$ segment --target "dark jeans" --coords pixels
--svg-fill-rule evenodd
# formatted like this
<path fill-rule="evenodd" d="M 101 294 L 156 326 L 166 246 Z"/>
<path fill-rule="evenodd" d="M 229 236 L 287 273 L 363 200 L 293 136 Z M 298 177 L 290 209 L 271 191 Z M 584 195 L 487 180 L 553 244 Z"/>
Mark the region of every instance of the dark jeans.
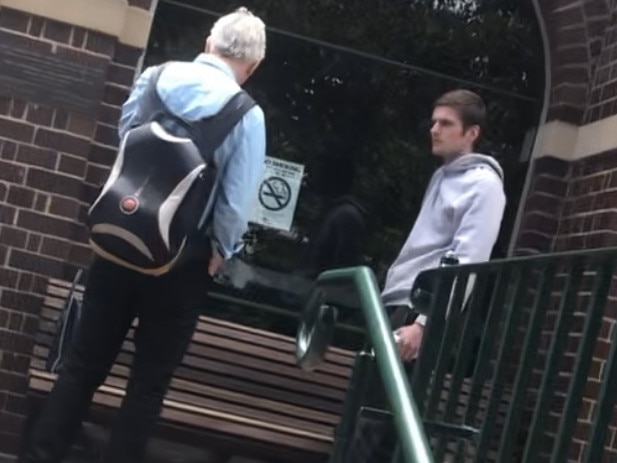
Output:
<path fill-rule="evenodd" d="M 59 376 L 51 393 L 25 439 L 18 463 L 58 463 L 63 460 L 76 436 L 84 419 L 95 391 L 104 381 L 120 350 L 133 320 L 137 317 L 138 323 L 135 333 L 135 353 L 125 397 L 116 419 L 104 457 L 104 463 L 132 463 L 142 461 L 151 431 L 160 413 L 163 400 L 175 370 L 182 360 L 192 337 L 200 312 L 207 304 L 207 293 L 211 280 L 207 271 L 207 261 L 201 260 L 187 263 L 160 277 L 145 276 L 99 258 L 90 268 L 85 292 L 82 318 L 64 368 Z"/>
<path fill-rule="evenodd" d="M 344 463 L 391 463 L 398 440 L 396 429 L 392 420 L 387 421 L 367 414 L 359 414 L 350 446 Z M 381 378 L 375 369 L 375 375 L 367 391 L 364 402 L 364 406 L 386 410 L 390 408 Z M 390 320 L 393 329 L 412 323 L 416 316 L 408 307 L 391 307 Z M 411 376 L 414 362 L 403 364 L 409 379 Z"/>

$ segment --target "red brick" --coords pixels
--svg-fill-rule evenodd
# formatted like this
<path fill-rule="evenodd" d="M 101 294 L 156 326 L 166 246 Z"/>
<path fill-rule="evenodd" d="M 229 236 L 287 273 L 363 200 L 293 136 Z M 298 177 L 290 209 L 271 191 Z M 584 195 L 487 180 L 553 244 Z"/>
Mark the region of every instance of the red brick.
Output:
<path fill-rule="evenodd" d="M 7 29 L 13 31 L 27 33 L 29 21 L 31 17 L 26 13 L 8 8 L 2 8 L 2 12 L 0 15 L 0 28 Z"/>
<path fill-rule="evenodd" d="M 99 108 L 99 122 L 108 125 L 113 126 L 117 126 L 120 119 L 121 113 L 120 107 L 106 104 L 102 103 Z"/>
<path fill-rule="evenodd" d="M 103 185 L 109 174 L 109 168 L 105 167 L 98 166 L 93 164 L 89 164 L 88 167 L 86 177 L 86 181 L 91 184 L 98 185 Z"/>
<path fill-rule="evenodd" d="M 15 141 L 30 143 L 32 141 L 34 133 L 34 128 L 32 125 L 19 121 L 0 117 L 0 134 L 10 134 L 11 138 Z"/>
<path fill-rule="evenodd" d="M 15 206 L 29 208 L 33 205 L 35 193 L 30 189 L 25 188 L 15 185 L 11 185 L 8 194 L 7 198 L 7 202 Z"/>
<path fill-rule="evenodd" d="M 135 68 L 127 66 L 123 66 L 113 63 L 109 66 L 108 77 L 108 81 L 112 83 L 120 85 L 127 88 L 132 88 L 135 78 Z"/>
<path fill-rule="evenodd" d="M 53 150 L 29 145 L 20 145 L 17 152 L 16 161 L 22 163 L 30 165 L 42 167 L 48 169 L 55 169 L 58 159 L 57 152 Z"/>
<path fill-rule="evenodd" d="M 112 56 L 114 52 L 117 40 L 113 37 L 105 34 L 99 33 L 92 31 L 88 31 L 85 44 L 85 48 L 89 51 L 107 56 Z"/>
<path fill-rule="evenodd" d="M 10 116 L 16 119 L 25 119 L 27 106 L 23 101 L 14 99 L 10 114 Z"/>
<path fill-rule="evenodd" d="M 105 90 L 103 98 L 103 103 L 114 106 L 122 106 L 128 97 L 130 92 L 129 87 L 120 86 L 107 84 L 105 87 Z"/>
<path fill-rule="evenodd" d="M 29 412 L 28 402 L 18 395 L 9 394 L 4 408 L 7 412 L 22 416 L 26 416 Z M 18 373 L 27 373 L 30 362 L 30 358 L 22 355 L 18 356 L 15 356 L 14 365 L 14 371 Z M 24 361 L 27 362 L 24 371 Z"/>
<path fill-rule="evenodd" d="M 134 67 L 138 62 L 142 54 L 142 50 L 138 48 L 133 47 L 120 43 L 118 43 L 115 48 L 115 52 L 113 58 L 113 62 L 118 64 L 123 65 Z"/>
<path fill-rule="evenodd" d="M 52 41 L 62 43 L 69 43 L 71 38 L 72 31 L 72 27 L 70 25 L 47 19 L 45 22 L 45 25 L 43 31 L 43 37 Z"/>
<path fill-rule="evenodd" d="M 19 276 L 19 272 L 11 269 L 5 268 L 0 267 L 0 279 L 3 287 L 11 288 L 16 287 L 18 282 Z M 0 309 L 0 328 L 5 326 L 2 320 L 2 309 Z M 0 230 L 0 232 L 0 238 L 2 235 Z"/>
<path fill-rule="evenodd" d="M 21 332 L 21 328 L 23 320 L 23 316 L 21 313 L 17 312 L 12 312 L 10 316 L 8 327 L 9 331 Z"/>
<path fill-rule="evenodd" d="M 99 164 L 105 166 L 111 166 L 115 159 L 117 155 L 117 149 L 97 144 L 93 144 L 92 149 L 90 153 L 89 161 L 94 164 Z"/>
<path fill-rule="evenodd" d="M 10 162 L 0 161 L 0 180 L 9 182 L 19 184 L 23 183 L 26 173 L 26 169 L 22 166 Z"/>
<path fill-rule="evenodd" d="M 18 228 L 7 225 L 2 225 L 0 228 L 0 241 L 4 244 L 13 247 L 22 248 L 26 245 L 27 234 L 25 231 Z"/>
<path fill-rule="evenodd" d="M 57 169 L 59 172 L 83 178 L 86 171 L 87 164 L 85 160 L 81 158 L 76 157 L 62 154 Z"/>
<path fill-rule="evenodd" d="M 31 19 L 28 31 L 28 34 L 34 37 L 40 37 L 42 33 L 45 21 L 44 18 L 40 17 L 33 16 Z"/>
<path fill-rule="evenodd" d="M 64 134 L 62 140 L 61 151 L 83 157 L 83 158 L 87 158 L 89 152 L 91 141 L 89 139 L 72 135 L 73 134 Z"/>
<path fill-rule="evenodd" d="M 30 168 L 27 175 L 26 184 L 31 187 L 39 189 L 49 193 L 54 193 L 60 195 L 72 197 L 79 197 L 79 194 L 81 186 L 81 180 L 59 173 L 52 172 L 35 168 Z"/>
<path fill-rule="evenodd" d="M 17 144 L 11 141 L 7 140 L 0 140 L 0 158 L 8 160 L 14 161 L 17 150 Z"/>
<path fill-rule="evenodd" d="M 0 349 L 16 352 L 28 352 L 31 345 L 31 340 L 26 335 L 8 330 L 0 330 Z M 18 389 L 17 384 L 25 379 L 20 375 L 10 374 L 4 371 L 0 371 L 0 382 L 7 390 Z M 2 298 L 4 300 L 6 291 L 3 291 Z M 13 382 L 12 386 L 8 384 Z"/>
<path fill-rule="evenodd" d="M 45 275 L 55 278 L 62 278 L 66 263 L 58 260 L 57 259 L 47 258 L 40 255 L 14 249 L 11 253 L 9 260 L 9 265 L 17 269 Z"/>
<path fill-rule="evenodd" d="M 69 62 L 75 62 L 96 69 L 106 70 L 109 63 L 109 58 L 104 56 L 88 53 L 84 51 L 73 48 L 71 48 L 60 45 L 56 47 L 56 54 L 57 58 L 65 60 Z"/>
<path fill-rule="evenodd" d="M 71 113 L 69 118 L 68 125 L 67 129 L 74 134 L 80 136 L 89 138 L 93 136 L 96 125 L 96 122 L 92 118 L 86 117 L 75 113 Z"/>
<path fill-rule="evenodd" d="M 61 130 L 66 130 L 68 125 L 69 115 L 67 111 L 59 109 L 58 108 L 55 112 L 53 123 L 53 128 L 55 128 Z"/>
<path fill-rule="evenodd" d="M 52 196 L 50 200 L 49 209 L 49 213 L 53 215 L 61 216 L 70 219 L 77 219 L 79 211 L 80 205 L 78 201 L 74 199 L 55 196 Z"/>
<path fill-rule="evenodd" d="M 41 253 L 45 255 L 63 260 L 65 260 L 68 258 L 71 245 L 69 241 L 63 239 L 59 239 L 48 237 L 43 237 L 43 240 L 41 248 Z"/>
<path fill-rule="evenodd" d="M 7 327 L 10 319 L 10 315 L 11 311 L 5 308 L 0 307 L 0 329 L 3 329 Z"/>
<path fill-rule="evenodd" d="M 36 252 L 40 252 L 40 247 L 42 242 L 42 238 L 41 235 L 34 233 L 29 233 L 26 245 L 26 249 L 29 251 Z"/>
<path fill-rule="evenodd" d="M 29 104 L 27 110 L 26 119 L 27 121 L 37 125 L 47 126 L 51 126 L 52 124 L 54 113 L 53 109 L 41 105 Z"/>
<path fill-rule="evenodd" d="M 71 45 L 74 47 L 79 48 L 83 48 L 85 43 L 85 40 L 87 32 L 86 30 L 80 27 L 75 26 L 73 30 L 73 35 L 71 41 Z"/>
<path fill-rule="evenodd" d="M 2 306 L 19 312 L 36 313 L 42 301 L 41 297 L 27 293 L 19 292 L 9 289 L 4 289 L 0 299 Z M 10 322 L 9 327 L 10 329 Z"/>
<path fill-rule="evenodd" d="M 0 96 L 0 115 L 9 115 L 12 105 L 12 98 L 7 97 L 3 96 Z"/>
<path fill-rule="evenodd" d="M 18 284 L 16 290 L 21 291 L 28 293 L 30 292 L 32 287 L 33 281 L 33 274 L 25 272 L 21 272 L 20 275 Z"/>
<path fill-rule="evenodd" d="M 37 211 L 41 212 L 45 212 L 47 211 L 50 198 L 49 196 L 40 192 L 36 193 L 34 208 Z"/>
<path fill-rule="evenodd" d="M 16 211 L 15 207 L 0 203 L 0 224 L 13 224 L 16 216 Z"/>
<path fill-rule="evenodd" d="M 17 222 L 18 226 L 28 230 L 50 235 L 65 237 L 71 236 L 75 229 L 76 224 L 70 221 L 27 210 L 20 210 L 18 215 Z"/>

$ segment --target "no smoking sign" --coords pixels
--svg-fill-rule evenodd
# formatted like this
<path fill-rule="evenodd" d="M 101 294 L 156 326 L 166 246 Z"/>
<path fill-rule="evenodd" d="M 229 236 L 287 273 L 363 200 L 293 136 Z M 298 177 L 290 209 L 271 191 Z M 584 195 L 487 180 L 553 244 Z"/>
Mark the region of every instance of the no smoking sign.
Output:
<path fill-rule="evenodd" d="M 276 177 L 270 177 L 262 182 L 259 192 L 259 201 L 263 207 L 271 211 L 279 211 L 285 208 L 289 203 L 291 199 L 291 188 L 288 183 L 284 179 Z"/>
<path fill-rule="evenodd" d="M 290 231 L 292 225 L 304 170 L 303 165 L 275 158 L 267 157 L 265 161 L 265 174 L 258 190 L 251 222 L 272 228 Z"/>

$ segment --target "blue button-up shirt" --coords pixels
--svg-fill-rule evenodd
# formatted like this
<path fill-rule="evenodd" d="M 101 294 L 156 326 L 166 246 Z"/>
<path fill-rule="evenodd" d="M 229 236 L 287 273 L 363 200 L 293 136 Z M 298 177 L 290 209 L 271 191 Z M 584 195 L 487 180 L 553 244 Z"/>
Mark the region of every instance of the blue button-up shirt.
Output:
<path fill-rule="evenodd" d="M 242 248 L 242 236 L 247 228 L 259 181 L 263 175 L 266 144 L 264 113 L 257 105 L 246 113 L 214 154 L 214 161 L 220 176 L 218 192 L 213 207 L 212 225 L 210 232 L 214 248 L 227 260 Z M 194 121 L 216 114 L 232 96 L 241 90 L 231 69 L 222 59 L 210 54 L 201 54 L 192 62 L 179 62 L 168 65 L 159 78 L 157 89 L 160 97 L 170 111 L 184 120 Z M 140 97 L 143 93 L 154 68 L 147 68 L 136 81 L 132 93 L 124 104 L 119 125 L 119 133 L 121 140 L 130 127 L 137 111 Z"/>

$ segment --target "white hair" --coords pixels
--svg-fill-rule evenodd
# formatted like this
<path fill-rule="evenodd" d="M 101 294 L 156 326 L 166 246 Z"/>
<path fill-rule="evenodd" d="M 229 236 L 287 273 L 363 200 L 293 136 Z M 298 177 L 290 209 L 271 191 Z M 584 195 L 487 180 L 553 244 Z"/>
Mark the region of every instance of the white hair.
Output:
<path fill-rule="evenodd" d="M 254 15 L 247 9 L 243 7 L 233 12 L 218 19 L 211 29 L 210 35 L 211 45 L 217 53 L 224 57 L 237 59 L 249 63 L 261 61 L 265 57 L 266 43 L 266 34 L 264 22 L 258 17 Z"/>

